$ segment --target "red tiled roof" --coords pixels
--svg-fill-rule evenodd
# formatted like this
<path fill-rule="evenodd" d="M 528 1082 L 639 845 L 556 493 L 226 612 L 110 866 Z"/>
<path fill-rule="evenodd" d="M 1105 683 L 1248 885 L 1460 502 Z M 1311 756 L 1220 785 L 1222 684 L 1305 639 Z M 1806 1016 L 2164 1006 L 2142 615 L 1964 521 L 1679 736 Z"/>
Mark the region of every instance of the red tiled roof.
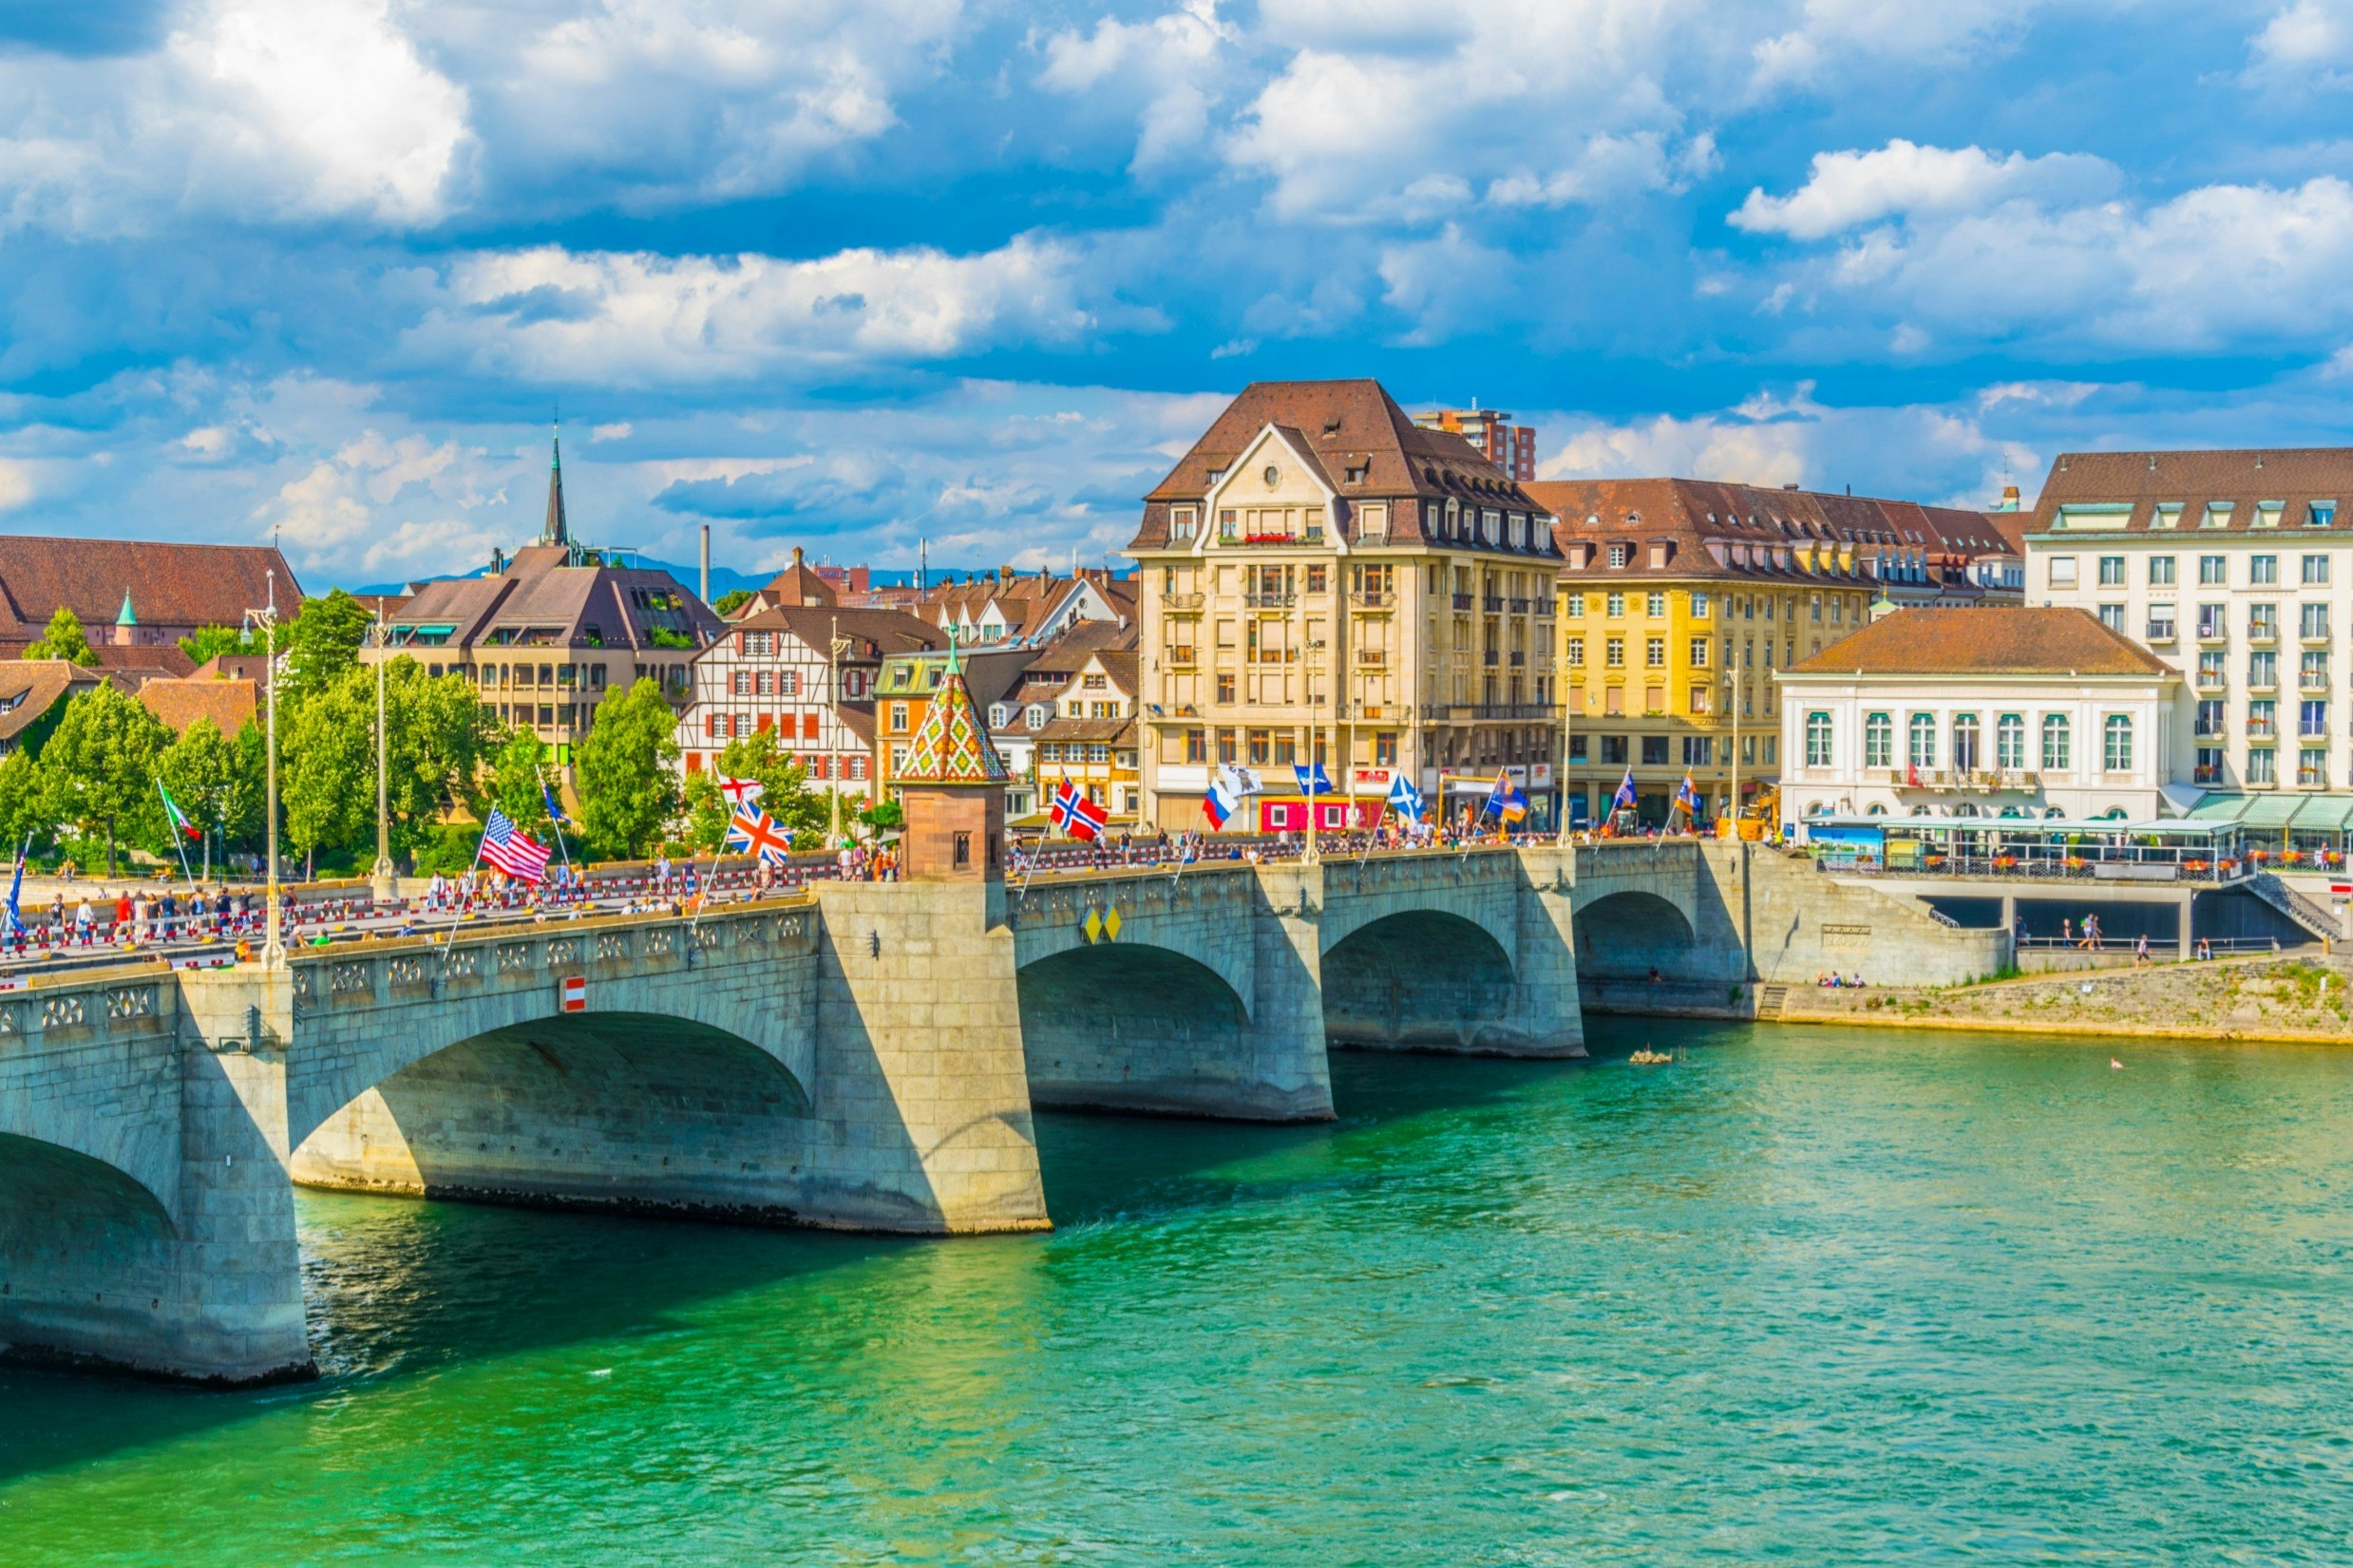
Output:
<path fill-rule="evenodd" d="M 224 736 L 233 736 L 255 716 L 258 706 L 258 688 L 251 679 L 161 678 L 148 680 L 139 690 L 138 700 L 178 735 L 199 718 L 210 718 Z"/>
<path fill-rule="evenodd" d="M 13 743 L 19 735 L 68 694 L 92 688 L 105 678 L 99 671 L 72 665 L 64 660 L 0 660 L 0 743 Z"/>
<path fill-rule="evenodd" d="M 263 606 L 269 592 L 268 574 L 275 570 L 276 597 L 281 608 L 291 608 L 300 599 L 300 585 L 277 550 L 264 546 L 223 546 L 140 540 L 0 536 L 0 640 L 32 640 L 60 605 L 72 610 L 95 640 L 116 621 L 126 593 L 141 626 L 173 628 L 240 624 L 246 610 Z"/>
<path fill-rule="evenodd" d="M 2055 460 L 2032 514 L 2023 516 L 2027 534 L 2054 533 L 2061 506 L 2126 506 L 2121 531 L 2149 532 L 2159 504 L 2181 507 L 2173 523 L 2185 533 L 2202 531 L 2209 501 L 2231 501 L 2226 530 L 2242 532 L 2257 526 L 2259 507 L 2266 502 L 2279 502 L 2280 511 L 2271 522 L 2283 528 L 2303 528 L 2316 501 L 2353 507 L 2353 448 L 2230 449 L 2062 453 Z M 2351 513 L 2335 520 L 2339 526 L 2353 522 Z"/>
<path fill-rule="evenodd" d="M 1887 615 L 1784 671 L 1784 676 L 2028 674 L 2168 677 L 2174 671 L 2145 649 L 2078 608 L 1995 608 L 1903 610 Z"/>

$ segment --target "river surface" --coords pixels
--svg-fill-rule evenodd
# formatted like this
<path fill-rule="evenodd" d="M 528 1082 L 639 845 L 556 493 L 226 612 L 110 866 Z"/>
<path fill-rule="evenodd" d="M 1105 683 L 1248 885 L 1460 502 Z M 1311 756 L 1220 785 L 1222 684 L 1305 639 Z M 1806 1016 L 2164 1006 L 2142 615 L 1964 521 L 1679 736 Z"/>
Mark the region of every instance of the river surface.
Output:
<path fill-rule="evenodd" d="M 1341 1122 L 1304 1129 L 1053 1116 L 1040 1129 L 1053 1235 L 919 1243 L 306 1194 L 300 1202 L 322 1381 L 252 1394 L 201 1393 L 134 1381 L 0 1369 L 0 1562 L 11 1564 L 1373 1564 L 2353 1562 L 2353 1051 L 2103 1043 L 1623 1020 L 1600 1022 L 1589 1066 L 1349 1056 L 1335 1063 Z M 1677 1066 L 1635 1067 L 1623 1056 L 1643 1042 L 1691 1047 Z"/>

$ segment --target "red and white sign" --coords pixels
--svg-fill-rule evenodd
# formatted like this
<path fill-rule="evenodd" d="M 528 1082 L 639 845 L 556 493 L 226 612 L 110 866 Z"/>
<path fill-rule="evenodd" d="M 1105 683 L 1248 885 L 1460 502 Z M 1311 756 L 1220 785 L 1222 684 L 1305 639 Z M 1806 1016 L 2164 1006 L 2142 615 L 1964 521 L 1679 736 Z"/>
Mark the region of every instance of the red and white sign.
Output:
<path fill-rule="evenodd" d="M 586 983 L 584 975 L 562 976 L 560 989 L 560 1011 L 566 1013 L 582 1012 L 586 1011 Z"/>
<path fill-rule="evenodd" d="M 2341 897 L 2353 896 L 2353 882 L 2331 881 L 2329 890 L 2332 896 Z"/>

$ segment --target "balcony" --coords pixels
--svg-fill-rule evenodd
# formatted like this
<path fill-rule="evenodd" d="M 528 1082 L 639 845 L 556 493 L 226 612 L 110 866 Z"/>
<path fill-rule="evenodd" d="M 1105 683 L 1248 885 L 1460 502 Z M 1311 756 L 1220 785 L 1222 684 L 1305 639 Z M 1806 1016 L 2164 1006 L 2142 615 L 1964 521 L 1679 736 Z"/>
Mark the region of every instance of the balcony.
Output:
<path fill-rule="evenodd" d="M 1490 594 L 1482 597 L 1482 608 L 1487 613 L 1499 613 L 1503 611 L 1506 601 L 1502 595 Z"/>
<path fill-rule="evenodd" d="M 1165 611 L 1193 611 L 1203 608 L 1205 600 L 1205 595 L 1198 592 L 1190 593 L 1164 593 L 1159 599 Z"/>
<path fill-rule="evenodd" d="M 2297 776 L 2297 785 L 2302 788 L 2325 788 L 2327 783 L 2325 769 L 2307 769 L 2300 767 Z"/>
<path fill-rule="evenodd" d="M 1369 610 L 1391 609 L 1395 607 L 1396 594 L 1388 590 L 1372 589 L 1351 592 L 1348 595 L 1348 602 L 1353 608 Z"/>
<path fill-rule="evenodd" d="M 1166 651 L 1166 668 L 1172 670 L 1191 670 L 1196 668 L 1195 649 L 1187 647 L 1171 647 Z"/>
<path fill-rule="evenodd" d="M 1452 595 L 1452 607 L 1455 612 L 1468 612 L 1472 608 L 1474 596 L 1467 593 L 1456 593 Z"/>
<path fill-rule="evenodd" d="M 2247 639 L 2249 646 L 2256 648 L 2275 647 L 2278 641 L 2276 626 L 2265 625 L 2250 625 Z"/>
<path fill-rule="evenodd" d="M 1489 667 L 1497 666 L 1499 659 L 1498 651 L 1491 649 L 1484 651 L 1482 656 L 1482 665 Z"/>
<path fill-rule="evenodd" d="M 2196 631 L 2197 640 L 2202 643 L 2218 643 L 2227 641 L 2228 634 L 2226 629 L 2219 623 L 2201 620 Z"/>
<path fill-rule="evenodd" d="M 2192 683 L 2199 691 L 2222 691 L 2227 686 L 2227 675 L 2221 671 L 2200 669 L 2193 674 Z"/>
<path fill-rule="evenodd" d="M 1523 614 L 1531 613 L 1536 601 L 1527 597 L 1513 596 L 1508 600 L 1509 613 Z"/>
<path fill-rule="evenodd" d="M 2221 739 L 2226 737 L 2228 732 L 2227 721 L 2219 720 L 2198 720 L 2193 723 L 2193 737 L 2201 739 Z"/>
<path fill-rule="evenodd" d="M 2319 695 L 2325 694 L 2330 689 L 2330 680 L 2325 672 L 2306 671 L 2300 676 L 2299 690 L 2302 693 Z"/>
<path fill-rule="evenodd" d="M 2174 623 L 2169 621 L 2162 623 L 2149 623 L 2145 641 L 2152 645 L 2173 645 L 2177 641 Z"/>
<path fill-rule="evenodd" d="M 2270 745 L 2277 743 L 2277 727 L 2274 721 L 2267 719 L 2255 719 L 2249 718 L 2246 727 L 2247 738 L 2250 744 Z"/>
<path fill-rule="evenodd" d="M 1296 604 L 1297 594 L 1290 591 L 1248 591 L 1243 595 L 1245 606 L 1252 608 L 1288 608 Z"/>
<path fill-rule="evenodd" d="M 1388 650 L 1360 648 L 1355 651 L 1355 660 L 1360 666 L 1370 668 L 1385 668 L 1389 662 Z"/>
<path fill-rule="evenodd" d="M 2329 630 L 2324 625 L 2316 629 L 2307 627 L 2300 631 L 2300 642 L 2306 646 L 2327 646 L 2331 640 Z"/>
<path fill-rule="evenodd" d="M 2204 785 L 2217 785 L 2223 783 L 2225 775 L 2223 767 L 2218 765 L 2197 765 L 2192 769 L 2194 784 Z"/>
<path fill-rule="evenodd" d="M 1509 664 L 1513 667 L 1524 667 L 1527 662 L 1527 653 L 1522 651 L 1512 651 L 1509 656 Z"/>

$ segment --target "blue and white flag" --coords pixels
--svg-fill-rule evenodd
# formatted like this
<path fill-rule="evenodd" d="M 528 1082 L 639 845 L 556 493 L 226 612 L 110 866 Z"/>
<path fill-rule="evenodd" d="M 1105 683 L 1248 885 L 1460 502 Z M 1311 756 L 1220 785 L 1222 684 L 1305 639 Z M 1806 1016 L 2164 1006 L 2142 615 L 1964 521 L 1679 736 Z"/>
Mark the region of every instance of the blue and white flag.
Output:
<path fill-rule="evenodd" d="M 1387 802 L 1389 807 L 1411 822 L 1420 822 L 1425 808 L 1424 796 L 1401 770 L 1394 775 Z"/>
<path fill-rule="evenodd" d="M 1332 793 L 1334 788 L 1321 763 L 1294 764 L 1294 770 L 1301 794 L 1311 797 Z"/>
<path fill-rule="evenodd" d="M 1638 803 L 1630 765 L 1612 800 L 1612 809 L 1635 807 Z"/>
<path fill-rule="evenodd" d="M 552 822 L 558 826 L 568 825 L 568 820 L 545 779 L 542 775 L 541 780 L 543 800 L 545 808 Z"/>
<path fill-rule="evenodd" d="M 31 840 L 29 834 L 16 861 L 6 902 L 4 934 L 9 935 L 25 935 L 26 929 L 21 919 L 20 903 L 21 889 Z"/>

